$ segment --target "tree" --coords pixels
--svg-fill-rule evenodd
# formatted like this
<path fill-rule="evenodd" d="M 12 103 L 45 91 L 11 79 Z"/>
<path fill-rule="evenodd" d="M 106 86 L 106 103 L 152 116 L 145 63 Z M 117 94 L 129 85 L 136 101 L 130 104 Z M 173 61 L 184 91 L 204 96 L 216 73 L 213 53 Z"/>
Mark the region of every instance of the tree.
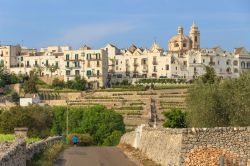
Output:
<path fill-rule="evenodd" d="M 242 73 L 239 78 L 228 79 L 220 82 L 210 69 L 206 74 L 199 79 L 195 81 L 193 85 L 188 89 L 188 94 L 186 100 L 189 112 L 188 113 L 187 120 L 189 127 L 213 127 L 236 126 L 245 126 L 250 125 L 250 101 L 249 97 L 250 85 L 249 83 L 250 79 L 250 73 L 246 72 Z"/>
<path fill-rule="evenodd" d="M 122 136 L 122 132 L 120 131 L 113 131 L 112 134 L 105 139 L 104 140 L 103 145 L 106 146 L 114 146 L 119 144 L 121 136 Z"/>
<path fill-rule="evenodd" d="M 38 73 L 41 78 L 42 75 L 43 70 L 44 72 L 44 67 L 42 66 L 37 65 L 35 68 L 36 72 Z"/>
<path fill-rule="evenodd" d="M 80 77 L 81 76 L 76 76 L 74 80 L 72 80 L 68 81 L 66 85 L 67 85 L 68 88 L 73 89 L 80 90 L 82 91 L 86 89 L 86 83 L 87 83 L 85 79 Z"/>
<path fill-rule="evenodd" d="M 60 89 L 64 88 L 65 85 L 63 80 L 61 80 L 57 78 L 55 78 L 52 83 L 52 87 L 55 88 L 59 88 Z"/>
<path fill-rule="evenodd" d="M 163 112 L 164 115 L 166 119 L 163 125 L 164 127 L 171 128 L 183 128 L 187 127 L 186 122 L 186 113 L 182 112 L 180 109 L 176 108 L 172 108 L 171 111 L 167 112 Z"/>
<path fill-rule="evenodd" d="M 11 107 L 10 110 L 4 110 L 0 115 L 0 133 L 8 134 L 14 132 L 14 128 L 17 127 L 28 127 L 28 136 L 35 137 L 39 137 L 43 138 L 47 137 L 50 133 L 50 129 L 52 125 L 53 117 L 50 107 L 31 106 L 25 107 L 15 106 L 17 107 Z"/>
<path fill-rule="evenodd" d="M 51 75 L 52 78 L 52 74 L 58 70 L 60 68 L 56 65 L 47 65 L 47 69 L 50 71 Z"/>
<path fill-rule="evenodd" d="M 94 106 L 92 107 L 70 107 L 69 110 L 69 133 L 84 134 L 88 133 L 92 137 L 95 144 L 102 145 L 104 144 L 104 140 L 111 135 L 114 131 L 118 131 L 122 133 L 126 132 L 125 131 L 125 127 L 122 116 L 114 111 L 106 108 L 107 107 L 101 106 Z M 65 120 L 66 122 L 66 107 L 55 107 L 55 109 L 53 109 L 55 120 L 54 118 L 52 129 L 52 133 L 57 134 L 61 134 L 65 133 L 66 129 Z M 113 135 L 109 140 L 117 140 L 117 135 L 115 132 Z"/>
<path fill-rule="evenodd" d="M 37 76 L 33 73 L 31 73 L 30 78 L 28 80 L 24 81 L 23 88 L 25 93 L 37 93 L 38 91 L 37 85 L 36 84 L 37 80 Z"/>
<path fill-rule="evenodd" d="M 206 73 L 202 76 L 201 77 L 201 78 L 203 82 L 203 83 L 207 83 L 212 84 L 216 82 L 217 80 L 218 82 L 218 77 L 216 75 L 214 68 L 209 66 L 204 67 L 206 68 Z"/>

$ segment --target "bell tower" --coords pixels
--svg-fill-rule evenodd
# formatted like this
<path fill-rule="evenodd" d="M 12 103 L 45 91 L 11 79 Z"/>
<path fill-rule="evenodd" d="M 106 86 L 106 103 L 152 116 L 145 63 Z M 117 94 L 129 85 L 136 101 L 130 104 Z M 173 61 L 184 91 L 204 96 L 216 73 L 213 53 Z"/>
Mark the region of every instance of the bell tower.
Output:
<path fill-rule="evenodd" d="M 200 47 L 200 32 L 197 25 L 196 26 L 195 22 L 193 22 L 192 27 L 191 25 L 189 36 L 191 40 L 191 48 L 194 49 L 199 49 Z"/>

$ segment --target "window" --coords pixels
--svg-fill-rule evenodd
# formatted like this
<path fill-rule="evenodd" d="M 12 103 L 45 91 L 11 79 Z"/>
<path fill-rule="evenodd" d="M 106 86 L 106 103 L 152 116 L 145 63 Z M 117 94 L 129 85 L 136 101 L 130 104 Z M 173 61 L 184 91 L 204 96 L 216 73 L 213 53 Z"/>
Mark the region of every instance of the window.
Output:
<path fill-rule="evenodd" d="M 99 67 L 100 63 L 98 59 L 97 63 L 97 67 Z"/>
<path fill-rule="evenodd" d="M 66 60 L 69 60 L 69 54 L 66 54 Z"/>
<path fill-rule="evenodd" d="M 30 65 L 28 60 L 26 64 L 27 64 L 27 67 L 31 66 Z"/>
<path fill-rule="evenodd" d="M 55 66 L 58 67 L 59 65 L 59 63 L 57 62 L 55 62 Z"/>
<path fill-rule="evenodd" d="M 197 36 L 195 36 L 195 42 L 199 41 L 198 40 Z"/>
<path fill-rule="evenodd" d="M 187 61 L 183 61 L 184 66 L 187 66 Z"/>
<path fill-rule="evenodd" d="M 87 54 L 87 59 L 91 59 L 91 54 Z"/>
<path fill-rule="evenodd" d="M 186 43 L 183 43 L 183 47 L 186 47 Z"/>
<path fill-rule="evenodd" d="M 102 59 L 100 57 L 100 53 L 95 54 L 97 55 L 97 59 L 101 60 L 99 59 Z"/>
<path fill-rule="evenodd" d="M 70 70 L 66 70 L 66 74 L 67 76 L 70 75 Z"/>
<path fill-rule="evenodd" d="M 205 59 L 203 59 L 203 63 L 205 63 Z"/>
<path fill-rule="evenodd" d="M 46 60 L 46 66 L 50 65 L 49 64 L 48 60 Z"/>
<path fill-rule="evenodd" d="M 250 68 L 250 62 L 247 62 L 247 68 Z"/>
<path fill-rule="evenodd" d="M 120 64 L 119 63 L 117 59 L 116 61 L 116 65 Z"/>
<path fill-rule="evenodd" d="M 92 73 L 91 70 L 87 70 L 87 76 L 91 76 Z"/>
<path fill-rule="evenodd" d="M 157 66 L 154 66 L 154 70 L 152 71 L 157 72 L 156 67 Z"/>
<path fill-rule="evenodd" d="M 97 74 L 99 77 L 100 73 L 99 70 L 97 70 Z"/>
<path fill-rule="evenodd" d="M 78 54 L 75 54 L 75 60 L 78 60 Z"/>
<path fill-rule="evenodd" d="M 244 70 L 245 66 L 245 62 L 243 62 L 245 61 L 241 62 L 241 68 L 243 68 Z"/>
<path fill-rule="evenodd" d="M 178 67 L 176 67 L 176 70 L 178 70 Z"/>
<path fill-rule="evenodd" d="M 196 63 L 196 59 L 193 59 L 193 63 Z"/>
<path fill-rule="evenodd" d="M 79 70 L 75 70 L 75 75 L 80 75 L 80 71 Z"/>
<path fill-rule="evenodd" d="M 166 70 L 169 70 L 169 65 L 166 65 Z"/>
<path fill-rule="evenodd" d="M 23 57 L 21 57 L 21 61 L 23 61 Z"/>
<path fill-rule="evenodd" d="M 234 66 L 237 66 L 238 65 L 238 61 L 236 60 L 233 62 Z"/>
<path fill-rule="evenodd" d="M 37 59 L 35 62 L 35 66 L 38 66 Z"/>
<path fill-rule="evenodd" d="M 174 46 L 176 47 L 179 47 L 179 44 L 177 43 L 176 42 Z"/>
<path fill-rule="evenodd" d="M 67 62 L 66 65 L 66 67 L 69 67 L 69 62 Z"/>
<path fill-rule="evenodd" d="M 197 71 L 196 67 L 194 67 L 194 73 L 198 72 Z"/>

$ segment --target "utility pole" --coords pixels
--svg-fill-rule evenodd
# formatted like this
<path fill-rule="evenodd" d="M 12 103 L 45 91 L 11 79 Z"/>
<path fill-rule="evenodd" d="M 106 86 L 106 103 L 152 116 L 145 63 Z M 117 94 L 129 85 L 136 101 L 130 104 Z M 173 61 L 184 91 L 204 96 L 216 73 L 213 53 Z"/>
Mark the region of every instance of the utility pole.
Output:
<path fill-rule="evenodd" d="M 66 143 L 67 145 L 69 141 L 68 140 L 68 97 L 66 100 L 67 107 L 66 114 Z"/>

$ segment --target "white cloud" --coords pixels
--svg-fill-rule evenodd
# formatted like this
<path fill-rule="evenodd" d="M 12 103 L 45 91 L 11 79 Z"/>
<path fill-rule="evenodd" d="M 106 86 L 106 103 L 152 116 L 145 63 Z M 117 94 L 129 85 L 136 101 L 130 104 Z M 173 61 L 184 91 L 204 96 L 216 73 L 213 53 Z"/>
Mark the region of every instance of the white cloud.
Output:
<path fill-rule="evenodd" d="M 96 23 L 83 25 L 70 29 L 67 30 L 62 33 L 62 38 L 57 39 L 56 42 L 62 44 L 69 44 L 73 46 L 79 46 L 84 43 L 92 43 L 95 41 L 103 39 L 110 36 L 127 32 L 132 30 L 136 28 L 135 27 L 132 23 L 115 22 L 111 22 L 113 23 Z"/>

